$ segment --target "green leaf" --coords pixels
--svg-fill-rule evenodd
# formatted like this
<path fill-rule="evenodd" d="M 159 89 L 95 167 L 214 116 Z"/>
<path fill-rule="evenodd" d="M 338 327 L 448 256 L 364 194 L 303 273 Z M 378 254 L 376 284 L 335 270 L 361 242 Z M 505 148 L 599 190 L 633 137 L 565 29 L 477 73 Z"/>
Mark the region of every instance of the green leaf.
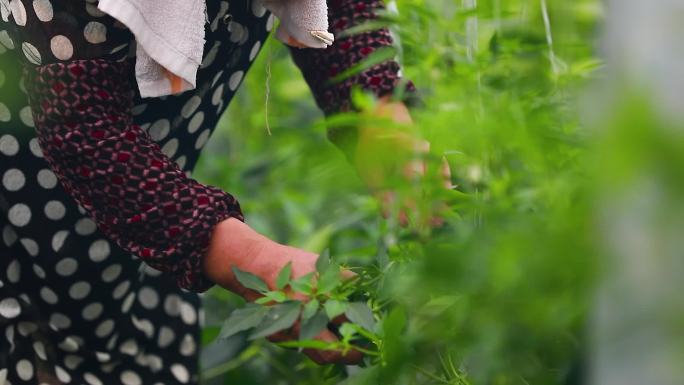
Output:
<path fill-rule="evenodd" d="M 245 287 L 249 289 L 255 290 L 262 293 L 269 291 L 267 284 L 261 279 L 255 275 L 251 273 L 241 270 L 234 266 L 232 269 L 238 281 Z"/>
<path fill-rule="evenodd" d="M 285 301 L 288 299 L 285 293 L 281 291 L 270 291 L 265 293 L 264 292 L 264 297 L 258 298 L 257 300 L 253 301 L 258 304 L 266 304 L 272 301 L 275 302 L 280 303 Z"/>
<path fill-rule="evenodd" d="M 218 336 L 219 339 L 227 338 L 240 332 L 256 326 L 261 323 L 262 320 L 268 312 L 268 308 L 261 306 L 252 304 L 248 304 L 243 308 L 237 309 L 232 312 L 229 317 L 224 323 Z"/>
<path fill-rule="evenodd" d="M 328 268 L 321 276 L 317 284 L 316 294 L 325 294 L 333 290 L 338 284 L 341 280 L 341 276 L 340 272 L 338 268 Z"/>
<path fill-rule="evenodd" d="M 344 322 L 341 326 L 340 325 L 339 332 L 345 341 L 347 341 L 351 339 L 356 333 L 356 328 L 353 324 Z"/>
<path fill-rule="evenodd" d="M 348 304 L 347 302 L 343 302 L 336 300 L 329 300 L 325 302 L 324 307 L 326 313 L 329 319 L 333 319 L 339 315 L 344 313 L 347 308 Z"/>
<path fill-rule="evenodd" d="M 255 339 L 268 336 L 277 332 L 288 328 L 292 326 L 298 318 L 301 310 L 301 303 L 298 301 L 292 301 L 269 307 L 269 311 L 262 321 L 250 335 L 248 339 L 252 340 Z"/>
<path fill-rule="evenodd" d="M 311 282 L 314 272 L 305 275 L 297 279 L 290 282 L 290 286 L 294 291 L 308 295 L 312 294 L 312 286 Z"/>
<path fill-rule="evenodd" d="M 302 321 L 306 321 L 314 315 L 318 309 L 320 304 L 318 300 L 314 298 L 310 301 L 304 305 L 304 308 L 302 314 Z"/>
<path fill-rule="evenodd" d="M 330 266 L 331 263 L 330 258 L 330 253 L 329 249 L 325 249 L 319 256 L 316 262 L 316 268 L 317 272 L 322 273 L 326 271 L 327 271 Z"/>
<path fill-rule="evenodd" d="M 292 263 L 288 262 L 281 270 L 278 275 L 276 279 L 276 288 L 280 290 L 284 288 L 286 286 L 290 279 L 292 268 Z"/>
<path fill-rule="evenodd" d="M 324 329 L 325 329 L 329 321 L 325 313 L 319 310 L 315 315 L 302 323 L 300 331 L 299 340 L 306 340 L 313 339 L 317 335 Z"/>
<path fill-rule="evenodd" d="M 366 329 L 366 330 L 373 331 L 375 327 L 375 319 L 372 311 L 366 303 L 360 302 L 354 302 L 349 304 L 345 312 L 345 314 L 349 320 Z"/>

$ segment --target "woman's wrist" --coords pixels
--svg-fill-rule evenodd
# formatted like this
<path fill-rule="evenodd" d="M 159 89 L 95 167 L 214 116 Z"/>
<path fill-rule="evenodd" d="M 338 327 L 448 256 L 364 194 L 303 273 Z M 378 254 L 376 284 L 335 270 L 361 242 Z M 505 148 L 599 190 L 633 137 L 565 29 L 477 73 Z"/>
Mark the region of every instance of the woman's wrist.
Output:
<path fill-rule="evenodd" d="M 203 271 L 208 278 L 221 286 L 242 296 L 249 300 L 253 300 L 259 297 L 257 293 L 243 287 L 237 280 L 232 269 L 234 267 L 253 274 L 265 281 L 272 289 L 275 285 L 275 280 L 280 270 L 289 262 L 293 261 L 293 275 L 301 275 L 298 270 L 307 270 L 302 265 L 315 264 L 316 254 L 302 251 L 295 248 L 280 244 L 260 234 L 246 224 L 234 218 L 229 218 L 215 225 L 208 249 L 203 261 Z"/>

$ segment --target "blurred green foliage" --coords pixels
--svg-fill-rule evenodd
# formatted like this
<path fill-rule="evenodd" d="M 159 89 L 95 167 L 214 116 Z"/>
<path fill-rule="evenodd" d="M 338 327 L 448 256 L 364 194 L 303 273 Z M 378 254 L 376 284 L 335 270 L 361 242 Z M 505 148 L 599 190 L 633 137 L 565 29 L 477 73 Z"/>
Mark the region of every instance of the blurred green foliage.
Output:
<path fill-rule="evenodd" d="M 411 110 L 417 132 L 432 143 L 432 153 L 446 156 L 462 199 L 452 202 L 455 215 L 444 228 L 420 236 L 381 218 L 378 205 L 340 151 L 325 139 L 325 122 L 285 47 L 270 38 L 204 152 L 193 176 L 199 180 L 225 189 L 239 198 L 249 224 L 277 241 L 319 252 L 328 247 L 337 262 L 361 272 L 364 289 L 378 317 L 381 359 L 369 359 L 364 368 L 318 366 L 303 356 L 260 340 L 247 342 L 243 334 L 224 341 L 214 340 L 225 317 L 243 302 L 220 290 L 211 291 L 204 299 L 206 316 L 202 377 L 205 384 L 558 384 L 573 383 L 583 368 L 584 326 L 597 267 L 593 242 L 587 132 L 579 120 L 578 101 L 600 65 L 595 56 L 596 27 L 603 14 L 599 0 L 556 1 L 548 0 L 482 0 L 478 2 L 447 0 L 397 0 L 398 13 L 388 13 L 386 21 L 396 35 L 404 76 L 415 81 L 425 106 Z"/>

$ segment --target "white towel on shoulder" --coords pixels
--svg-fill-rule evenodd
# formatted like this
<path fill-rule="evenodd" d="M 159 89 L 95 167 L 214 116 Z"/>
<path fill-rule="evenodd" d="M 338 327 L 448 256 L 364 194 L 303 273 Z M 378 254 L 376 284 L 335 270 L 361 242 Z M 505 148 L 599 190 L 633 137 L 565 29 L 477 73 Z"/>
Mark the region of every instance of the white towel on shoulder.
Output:
<path fill-rule="evenodd" d="M 135 36 L 137 42 L 135 71 L 139 90 L 142 97 L 156 97 L 184 92 L 196 88 L 196 75 L 202 60 L 205 41 L 205 25 L 207 18 L 205 0 L 99 0 L 98 8 L 124 24 Z M 262 4 L 281 20 L 276 36 L 280 40 L 288 44 L 300 47 L 327 48 L 333 41 L 333 35 L 328 32 L 327 0 L 263 0 Z"/>

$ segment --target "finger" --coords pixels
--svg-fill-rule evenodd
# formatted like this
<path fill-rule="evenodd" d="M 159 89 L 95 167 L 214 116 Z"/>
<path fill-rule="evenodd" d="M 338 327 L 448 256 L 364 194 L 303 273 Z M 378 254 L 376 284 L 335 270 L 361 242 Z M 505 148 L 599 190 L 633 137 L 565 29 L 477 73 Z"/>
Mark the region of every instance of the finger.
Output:
<path fill-rule="evenodd" d="M 452 189 L 453 187 L 451 179 L 451 171 L 450 166 L 447 159 L 443 155 L 442 159 L 441 174 L 443 178 L 444 182 L 444 186 L 448 189 Z"/>

